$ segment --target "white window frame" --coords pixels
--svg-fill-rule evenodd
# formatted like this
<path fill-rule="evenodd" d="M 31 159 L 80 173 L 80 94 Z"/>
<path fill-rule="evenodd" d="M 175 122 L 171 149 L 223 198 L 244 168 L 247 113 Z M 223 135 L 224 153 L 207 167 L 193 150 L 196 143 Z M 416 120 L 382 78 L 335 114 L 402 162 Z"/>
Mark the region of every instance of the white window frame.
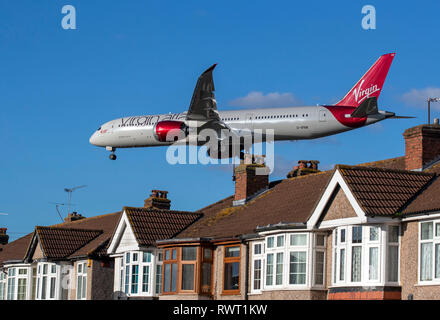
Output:
<path fill-rule="evenodd" d="M 59 300 L 60 292 L 60 276 L 61 266 L 55 263 L 47 262 L 38 262 L 37 267 L 37 283 L 36 300 L 55 300 Z M 50 296 L 51 290 L 51 284 L 52 280 L 55 281 L 55 284 L 53 297 Z M 43 279 L 46 278 L 45 298 L 43 299 Z M 47 268 L 47 273 L 44 275 L 44 271 L 45 265 Z"/>
<path fill-rule="evenodd" d="M 263 252 L 258 255 L 254 255 L 252 249 L 251 286 L 251 293 L 261 293 L 261 291 L 286 290 L 309 290 L 313 287 L 317 287 L 321 288 L 325 286 L 325 270 L 326 252 L 325 248 L 326 237 L 324 239 L 324 246 L 318 246 L 317 249 L 324 254 L 324 284 L 320 286 L 313 286 L 315 250 L 314 245 L 314 233 L 307 231 L 291 231 L 280 234 L 269 234 L 265 235 L 264 243 L 261 241 Z M 290 284 L 290 256 L 291 252 L 303 252 L 305 255 L 305 283 L 295 284 Z M 254 290 L 254 260 L 261 260 L 262 271 L 261 276 L 261 290 Z M 267 269 L 268 257 L 271 253 L 273 256 L 273 267 L 272 280 L 271 284 L 267 284 Z M 291 244 L 291 235 L 305 236 L 305 243 L 296 245 Z M 277 284 L 277 265 L 282 266 L 281 283 Z M 274 244 L 272 248 L 266 247 L 271 237 Z M 277 261 L 281 253 L 283 260 Z M 284 237 L 283 242 L 279 241 L 280 237 Z M 255 245 L 260 242 L 254 242 Z M 324 233 L 319 234 L 326 236 Z"/>
<path fill-rule="evenodd" d="M 25 287 L 24 298 L 19 300 L 29 300 L 30 295 L 31 273 L 31 267 L 28 265 L 12 265 L 3 269 L 7 272 L 0 272 L 3 276 L 2 275 L 3 280 L 1 280 L 4 285 L 4 291 L 3 300 L 18 300 L 19 291 L 18 293 L 18 287 L 20 280 L 25 280 Z M 10 292 L 9 286 L 12 281 L 13 283 L 12 292 Z"/>
<path fill-rule="evenodd" d="M 118 277 L 119 289 L 122 288 L 122 293 L 129 297 L 151 297 L 160 295 L 161 292 L 157 293 L 157 281 L 162 281 L 161 277 L 162 269 L 162 260 L 159 258 L 163 251 L 159 249 L 147 249 L 149 250 L 131 251 L 124 252 L 119 261 Z M 137 274 L 137 292 L 132 294 L 133 282 L 133 266 L 138 265 Z M 143 272 L 144 267 L 148 267 L 148 277 L 147 281 L 148 291 L 144 292 L 143 289 L 144 285 Z M 144 262 L 144 254 L 151 259 Z M 137 255 L 137 261 L 133 261 L 134 255 Z M 127 281 L 128 280 L 128 293 L 126 289 Z M 127 264 L 127 255 L 129 255 L 129 261 Z M 161 272 L 158 278 L 157 272 Z M 128 277 L 127 279 L 127 266 L 128 268 Z M 161 290 L 161 282 L 159 285 Z"/>
<path fill-rule="evenodd" d="M 76 271 L 76 282 L 75 280 L 76 288 L 76 300 L 86 300 L 87 298 L 87 280 L 88 266 L 88 262 L 86 261 L 79 261 L 77 262 Z M 81 290 L 79 290 L 80 288 L 80 283 L 81 285 Z"/>
<path fill-rule="evenodd" d="M 7 281 L 7 274 L 2 270 L 0 270 L 0 301 L 6 299 L 6 295 Z"/>
<path fill-rule="evenodd" d="M 376 286 L 381 285 L 394 286 L 398 286 L 400 282 L 400 226 L 397 224 L 371 224 L 367 225 L 352 225 L 335 228 L 333 231 L 333 246 L 332 255 L 333 259 L 332 266 L 332 286 L 338 287 L 343 286 Z M 397 247 L 398 257 L 398 271 L 397 281 L 388 281 L 388 271 L 387 266 L 388 262 L 389 246 Z M 360 281 L 352 281 L 352 253 L 353 247 L 361 247 L 361 277 Z M 377 279 L 370 279 L 370 248 L 377 248 Z M 362 227 L 362 243 L 352 243 L 353 227 Z M 388 241 L 391 228 L 392 225 L 398 227 L 398 241 L 391 243 Z M 370 240 L 370 232 L 371 228 L 380 228 L 377 240 Z M 341 280 L 341 250 L 345 250 L 343 280 Z M 345 230 L 345 241 L 343 244 L 340 240 L 342 230 Z"/>
<path fill-rule="evenodd" d="M 286 285 L 291 288 L 303 288 L 309 286 L 309 280 L 312 269 L 310 260 L 311 236 L 314 234 L 308 233 L 289 233 L 289 244 L 287 252 L 285 256 L 286 262 Z M 306 256 L 306 264 L 305 283 L 297 284 L 290 284 L 290 256 L 291 252 L 305 252 Z M 306 235 L 306 245 L 292 245 L 291 240 L 293 235 Z"/>
<path fill-rule="evenodd" d="M 264 248 L 265 246 L 265 242 L 253 242 L 252 244 L 251 242 L 252 248 L 252 257 L 251 262 L 252 260 L 251 269 L 251 293 L 261 293 L 265 279 L 263 276 L 264 275 L 263 268 L 264 270 L 265 261 L 264 256 L 265 258 L 265 252 Z M 255 289 L 255 262 L 259 260 L 260 262 L 260 280 L 259 278 L 260 284 L 259 289 Z M 255 248 L 256 246 L 260 246 L 260 253 L 256 254 L 255 252 Z"/>
<path fill-rule="evenodd" d="M 440 275 L 436 278 L 435 270 L 436 264 L 436 245 L 440 245 L 440 231 L 438 236 L 436 233 L 436 225 L 440 223 L 440 219 L 435 220 L 424 220 L 419 222 L 418 227 L 418 268 L 417 266 L 418 272 L 418 285 L 440 285 Z M 427 243 L 431 243 L 432 245 L 431 280 L 421 280 L 421 266 L 422 252 L 421 247 L 422 249 L 422 245 Z M 421 239 L 422 235 L 421 229 L 423 223 L 432 223 L 433 228 L 432 233 L 432 239 L 428 239 L 424 240 Z"/>
<path fill-rule="evenodd" d="M 326 246 L 327 238 L 326 234 L 322 233 L 316 233 L 314 234 L 313 235 L 313 255 L 312 276 L 312 287 L 323 288 L 325 287 L 326 283 L 326 264 L 327 260 L 326 253 Z M 316 268 L 317 260 L 317 254 L 318 252 L 323 253 L 323 277 L 322 284 L 317 284 L 316 281 L 317 272 Z M 318 244 L 318 236 L 323 236 L 324 238 L 324 244 L 322 245 Z"/>

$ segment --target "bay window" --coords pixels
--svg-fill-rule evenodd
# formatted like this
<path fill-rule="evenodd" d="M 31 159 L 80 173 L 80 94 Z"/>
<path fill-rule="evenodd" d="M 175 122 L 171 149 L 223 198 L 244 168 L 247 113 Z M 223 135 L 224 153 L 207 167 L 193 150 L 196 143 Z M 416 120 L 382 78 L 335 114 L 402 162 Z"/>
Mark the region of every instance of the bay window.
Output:
<path fill-rule="evenodd" d="M 421 222 L 419 224 L 419 283 L 440 283 L 440 220 L 433 221 Z"/>
<path fill-rule="evenodd" d="M 336 228 L 333 233 L 333 253 L 334 257 L 333 270 L 333 285 L 375 285 L 382 284 L 397 285 L 398 281 L 399 259 L 398 260 L 399 248 L 399 226 L 395 225 L 374 225 L 370 226 L 364 225 L 356 225 Z M 386 264 L 384 269 L 386 273 L 382 273 L 383 257 Z"/>
<path fill-rule="evenodd" d="M 58 293 L 58 289 L 57 272 L 59 268 L 55 263 L 39 262 L 37 268 L 37 300 L 53 300 L 57 299 Z"/>
<path fill-rule="evenodd" d="M 5 268 L 5 272 L 0 271 L 0 300 L 27 300 L 31 298 L 28 296 L 30 279 L 31 275 L 31 268 L 26 266 L 18 266 L 14 267 Z"/>
<path fill-rule="evenodd" d="M 307 287 L 323 287 L 325 284 L 325 265 L 326 243 L 326 235 L 321 233 L 306 233 L 289 233 L 278 235 L 272 235 L 266 236 L 264 243 L 258 242 L 253 242 L 252 259 L 252 283 L 251 290 L 255 293 L 266 290 L 294 289 L 301 290 Z"/>
<path fill-rule="evenodd" d="M 131 252 L 127 252 L 120 258 L 119 281 L 120 290 L 124 292 L 128 296 L 152 296 L 157 295 L 161 285 L 162 261 L 161 255 L 158 250 L 155 258 L 153 251 L 133 251 Z"/>
<path fill-rule="evenodd" d="M 213 250 L 209 247 L 198 245 L 185 245 L 181 247 L 167 247 L 163 249 L 163 257 L 162 278 L 158 277 L 158 281 L 162 279 L 162 294 L 168 294 L 191 293 L 211 295 L 212 285 L 212 274 Z M 160 290 L 161 286 L 157 286 L 155 290 Z"/>

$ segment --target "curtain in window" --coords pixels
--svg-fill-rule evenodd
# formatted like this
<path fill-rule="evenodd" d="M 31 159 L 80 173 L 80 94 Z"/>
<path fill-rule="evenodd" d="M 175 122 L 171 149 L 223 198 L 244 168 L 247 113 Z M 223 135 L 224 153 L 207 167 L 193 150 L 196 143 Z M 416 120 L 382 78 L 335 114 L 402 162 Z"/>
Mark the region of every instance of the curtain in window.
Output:
<path fill-rule="evenodd" d="M 345 279 L 345 249 L 341 249 L 340 252 L 340 262 L 339 279 L 340 281 L 344 281 Z"/>
<path fill-rule="evenodd" d="M 280 285 L 282 284 L 283 266 L 283 253 L 277 253 L 277 257 L 276 274 L 276 285 Z"/>
<path fill-rule="evenodd" d="M 292 284 L 305 284 L 306 282 L 306 252 L 290 252 L 290 268 L 289 283 Z"/>
<path fill-rule="evenodd" d="M 354 282 L 360 282 L 361 280 L 361 251 L 362 247 L 358 246 L 354 246 L 356 247 L 352 247 L 352 277 L 351 281 Z"/>
<path fill-rule="evenodd" d="M 440 278 L 440 244 L 436 244 L 435 247 L 435 278 Z"/>
<path fill-rule="evenodd" d="M 432 243 L 422 243 L 421 246 L 421 281 L 427 281 L 432 280 Z"/>
<path fill-rule="evenodd" d="M 259 290 L 261 287 L 260 280 L 261 282 L 261 260 L 255 260 L 254 263 L 254 290 Z"/>
<path fill-rule="evenodd" d="M 369 280 L 378 280 L 378 248 L 376 247 L 371 247 L 373 248 L 369 248 Z"/>
<path fill-rule="evenodd" d="M 267 255 L 266 268 L 266 285 L 270 285 L 269 286 L 273 284 L 273 254 L 269 254 Z"/>

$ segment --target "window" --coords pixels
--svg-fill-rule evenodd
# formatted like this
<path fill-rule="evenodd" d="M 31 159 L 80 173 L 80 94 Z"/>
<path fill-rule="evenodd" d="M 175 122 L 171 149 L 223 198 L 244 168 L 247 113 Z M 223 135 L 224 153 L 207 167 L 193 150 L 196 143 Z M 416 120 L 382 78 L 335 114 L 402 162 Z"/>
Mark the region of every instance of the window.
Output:
<path fill-rule="evenodd" d="M 185 247 L 181 248 L 182 252 L 182 261 L 181 284 L 181 290 L 189 290 L 193 291 L 195 287 L 195 269 L 196 261 L 197 247 L 192 246 L 190 247 Z"/>
<path fill-rule="evenodd" d="M 77 280 L 76 295 L 76 299 L 79 300 L 84 300 L 86 299 L 87 285 L 87 263 L 85 262 L 78 262 L 77 265 Z"/>
<path fill-rule="evenodd" d="M 399 278 L 399 226 L 388 226 L 388 242 L 387 265 L 387 280 L 390 282 L 398 282 Z"/>
<path fill-rule="evenodd" d="M 51 300 L 58 299 L 57 295 L 58 293 L 57 272 L 58 266 L 53 263 L 45 263 L 38 263 L 37 280 L 37 299 L 42 300 Z"/>
<path fill-rule="evenodd" d="M 262 271 L 263 253 L 264 255 L 263 248 L 263 243 L 255 243 L 254 245 L 253 243 L 252 262 L 252 291 L 257 292 L 261 291 L 262 283 Z"/>
<path fill-rule="evenodd" d="M 239 293 L 240 287 L 240 246 L 225 246 L 224 265 L 224 277 L 223 292 L 227 294 L 235 294 Z"/>
<path fill-rule="evenodd" d="M 306 284 L 306 260 L 307 254 L 306 252 L 296 251 L 291 251 L 290 254 L 290 265 L 289 280 L 289 284 L 293 284 L 295 285 L 302 284 Z"/>
<path fill-rule="evenodd" d="M 2 271 L 0 271 L 0 300 L 5 300 L 5 296 L 6 280 L 6 273 L 5 273 Z"/>
<path fill-rule="evenodd" d="M 213 252 L 211 248 L 206 248 L 206 246 L 203 250 L 202 271 L 202 279 L 201 292 L 205 294 L 209 294 L 211 293 L 212 283 L 212 270 L 213 256 Z"/>
<path fill-rule="evenodd" d="M 15 300 L 16 284 L 16 268 L 9 268 L 8 271 L 7 291 L 7 300 Z"/>
<path fill-rule="evenodd" d="M 162 271 L 161 266 L 161 253 L 156 250 L 157 257 L 157 261 L 153 261 L 153 251 L 138 251 L 136 252 L 126 252 L 121 260 L 120 277 L 120 285 L 121 289 L 124 288 L 124 292 L 129 296 L 153 296 L 158 294 L 157 287 L 158 285 L 160 290 L 161 282 L 160 284 Z M 152 273 L 156 271 L 156 276 Z M 155 263 L 157 267 L 153 267 Z M 153 287 L 155 282 L 156 287 Z"/>
<path fill-rule="evenodd" d="M 325 277 L 324 278 L 325 268 L 325 246 L 326 238 L 324 234 L 316 234 L 315 236 L 314 265 L 314 285 L 323 286 Z"/>
<path fill-rule="evenodd" d="M 421 222 L 420 225 L 419 250 L 420 254 L 419 255 L 420 266 L 419 267 L 419 275 L 420 282 L 439 283 L 440 281 L 440 221 L 435 221 Z"/>
<path fill-rule="evenodd" d="M 162 287 L 162 268 L 163 254 L 161 249 L 157 254 L 156 276 L 156 283 L 155 292 L 157 295 L 161 293 Z"/>
<path fill-rule="evenodd" d="M 333 266 L 333 285 L 339 285 L 351 284 L 358 285 L 377 285 L 381 284 L 398 285 L 399 257 L 398 258 L 399 246 L 399 225 L 377 225 L 363 226 L 355 225 L 357 226 L 335 228 L 334 233 L 334 252 L 335 260 Z M 385 264 L 384 273 L 381 266 Z M 385 258 L 384 262 L 381 261 Z"/>

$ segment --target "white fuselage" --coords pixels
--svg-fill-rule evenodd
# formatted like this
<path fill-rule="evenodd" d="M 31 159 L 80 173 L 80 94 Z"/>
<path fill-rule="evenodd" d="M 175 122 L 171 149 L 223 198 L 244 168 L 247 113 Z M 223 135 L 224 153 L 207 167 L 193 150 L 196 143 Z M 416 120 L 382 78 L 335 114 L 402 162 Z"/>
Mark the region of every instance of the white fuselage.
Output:
<path fill-rule="evenodd" d="M 218 111 L 221 120 L 231 127 L 239 135 L 252 134 L 255 130 L 259 129 L 264 131 L 270 129 L 274 130 L 274 137 L 275 141 L 286 140 L 295 140 L 312 139 L 327 136 L 346 131 L 374 123 L 389 117 L 390 113 L 381 111 L 377 114 L 363 118 L 359 118 L 351 122 L 350 115 L 354 108 L 343 109 L 332 106 L 305 106 L 303 107 L 275 108 Z M 110 148 L 150 147 L 170 145 L 171 142 L 159 142 L 154 133 L 154 127 L 157 122 L 169 120 L 186 122 L 186 112 L 182 113 L 126 117 L 113 120 L 104 124 L 91 136 L 90 141 L 93 145 Z"/>

